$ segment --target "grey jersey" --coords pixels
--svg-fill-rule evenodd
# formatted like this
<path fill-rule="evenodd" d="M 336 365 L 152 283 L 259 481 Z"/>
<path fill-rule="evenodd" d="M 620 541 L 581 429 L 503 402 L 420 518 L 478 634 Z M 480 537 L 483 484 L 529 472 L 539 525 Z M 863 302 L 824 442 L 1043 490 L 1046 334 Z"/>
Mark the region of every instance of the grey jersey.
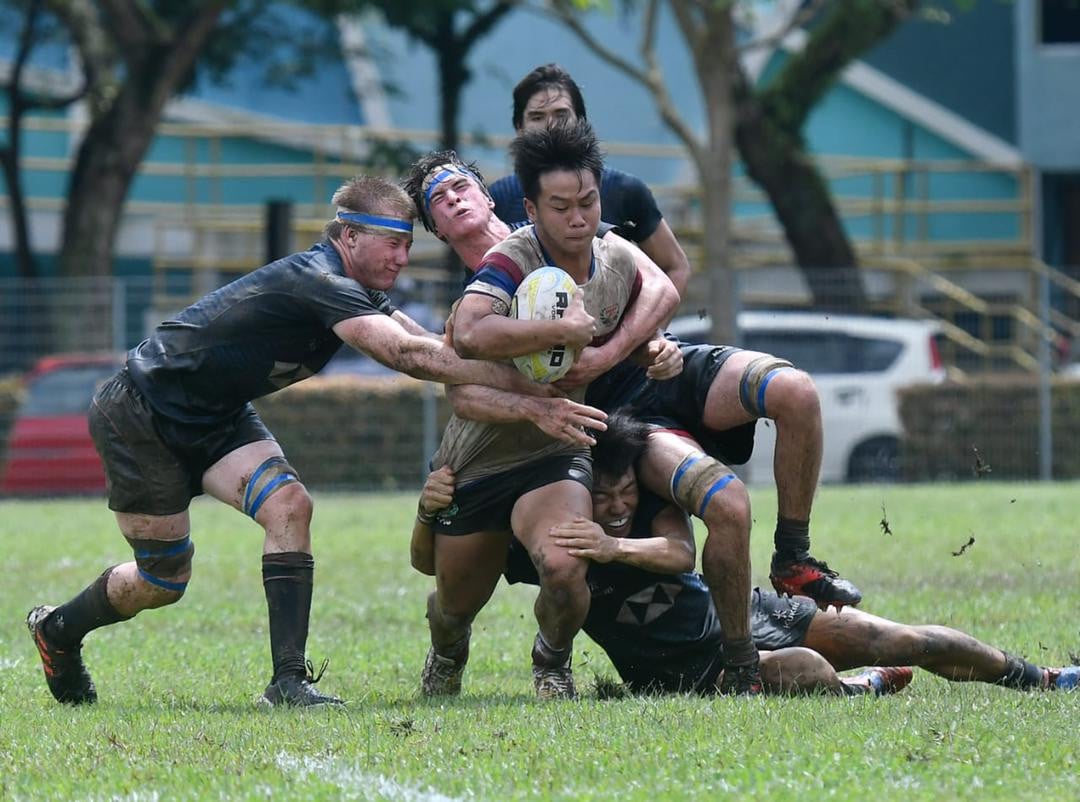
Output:
<path fill-rule="evenodd" d="M 471 421 L 453 416 L 447 426 L 439 449 L 433 461 L 435 467 L 449 465 L 454 469 L 459 483 L 477 480 L 546 457 L 585 451 L 547 436 L 531 423 L 494 424 Z M 616 239 L 610 240 L 593 239 L 593 257 L 588 280 L 583 285 L 585 310 L 597 320 L 597 336 L 592 345 L 602 345 L 617 327 L 624 312 L 640 290 L 641 279 L 630 247 Z M 551 264 L 531 225 L 517 230 L 486 254 L 464 293 L 481 293 L 498 299 L 507 314 L 515 291 L 525 276 L 537 269 Z M 577 402 L 584 398 L 585 388 L 579 388 L 570 396 Z"/>

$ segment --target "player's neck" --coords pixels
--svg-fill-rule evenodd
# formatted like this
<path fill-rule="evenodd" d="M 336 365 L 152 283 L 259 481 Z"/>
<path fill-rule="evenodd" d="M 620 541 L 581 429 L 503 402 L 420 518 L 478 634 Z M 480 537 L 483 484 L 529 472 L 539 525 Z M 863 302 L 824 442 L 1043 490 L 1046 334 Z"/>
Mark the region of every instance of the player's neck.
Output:
<path fill-rule="evenodd" d="M 553 264 L 570 274 L 578 284 L 583 284 L 588 281 L 590 269 L 592 262 L 592 243 L 589 239 L 589 247 L 583 250 L 579 247 L 572 250 L 565 247 L 557 240 L 547 236 L 540 228 L 535 228 L 537 238 L 547 256 Z"/>
<path fill-rule="evenodd" d="M 486 253 L 494 246 L 503 240 L 511 233 L 508 225 L 493 215 L 485 227 L 473 231 L 453 243 L 452 247 L 468 269 L 475 270 L 482 261 Z"/>

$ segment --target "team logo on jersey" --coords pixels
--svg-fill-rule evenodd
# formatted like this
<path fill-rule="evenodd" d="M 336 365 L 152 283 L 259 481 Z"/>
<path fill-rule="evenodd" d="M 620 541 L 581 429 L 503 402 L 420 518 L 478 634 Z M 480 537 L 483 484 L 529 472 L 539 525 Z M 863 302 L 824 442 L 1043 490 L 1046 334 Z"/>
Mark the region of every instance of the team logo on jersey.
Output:
<path fill-rule="evenodd" d="M 294 363 L 275 361 L 274 365 L 267 380 L 278 389 L 281 389 L 315 374 L 313 371 L 301 363 Z"/>
<path fill-rule="evenodd" d="M 620 307 L 618 303 L 614 303 L 601 309 L 599 314 L 600 322 L 605 326 L 610 326 L 617 322 L 617 318 Z"/>
<path fill-rule="evenodd" d="M 642 590 L 627 598 L 622 605 L 616 618 L 617 623 L 632 625 L 646 626 L 665 613 L 674 606 L 675 599 L 684 588 L 679 584 L 671 583 L 658 583 Z"/>

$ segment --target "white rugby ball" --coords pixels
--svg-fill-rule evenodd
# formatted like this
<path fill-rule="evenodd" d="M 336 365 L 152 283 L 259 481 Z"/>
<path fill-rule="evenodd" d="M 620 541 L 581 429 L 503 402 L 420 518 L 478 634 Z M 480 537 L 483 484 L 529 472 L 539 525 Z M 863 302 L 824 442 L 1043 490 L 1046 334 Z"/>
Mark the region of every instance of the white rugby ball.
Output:
<path fill-rule="evenodd" d="M 510 316 L 523 320 L 553 320 L 562 317 L 578 287 L 573 278 L 559 267 L 545 266 L 533 271 L 526 276 L 517 289 L 511 303 Z M 563 346 L 556 346 L 547 350 L 514 358 L 513 363 L 522 374 L 539 383 L 549 383 L 559 380 L 571 369 L 575 356 L 573 350 Z"/>

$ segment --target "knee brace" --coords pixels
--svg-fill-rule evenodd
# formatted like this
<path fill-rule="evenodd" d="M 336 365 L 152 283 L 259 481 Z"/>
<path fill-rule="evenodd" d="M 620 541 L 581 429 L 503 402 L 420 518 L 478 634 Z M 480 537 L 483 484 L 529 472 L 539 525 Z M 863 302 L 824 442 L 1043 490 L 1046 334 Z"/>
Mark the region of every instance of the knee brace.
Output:
<path fill-rule="evenodd" d="M 758 418 L 767 417 L 764 400 L 766 388 L 769 382 L 779 370 L 795 368 L 791 362 L 768 355 L 764 355 L 751 360 L 744 369 L 739 385 L 739 393 L 741 404 L 748 413 Z"/>
<path fill-rule="evenodd" d="M 243 512 L 254 519 L 259 509 L 269 496 L 287 484 L 299 482 L 299 478 L 295 470 L 283 457 L 275 456 L 266 460 L 256 468 L 248 481 L 243 500 Z"/>
<path fill-rule="evenodd" d="M 188 535 L 179 540 L 161 540 L 126 538 L 133 549 L 135 560 L 140 577 L 149 583 L 161 588 L 182 594 L 186 591 L 188 580 L 178 581 L 179 577 L 189 574 L 195 547 Z"/>
<path fill-rule="evenodd" d="M 701 452 L 692 452 L 681 461 L 671 476 L 670 485 L 671 495 L 683 509 L 691 512 L 701 519 L 712 496 L 724 488 L 736 477 L 728 468 L 715 459 Z"/>

